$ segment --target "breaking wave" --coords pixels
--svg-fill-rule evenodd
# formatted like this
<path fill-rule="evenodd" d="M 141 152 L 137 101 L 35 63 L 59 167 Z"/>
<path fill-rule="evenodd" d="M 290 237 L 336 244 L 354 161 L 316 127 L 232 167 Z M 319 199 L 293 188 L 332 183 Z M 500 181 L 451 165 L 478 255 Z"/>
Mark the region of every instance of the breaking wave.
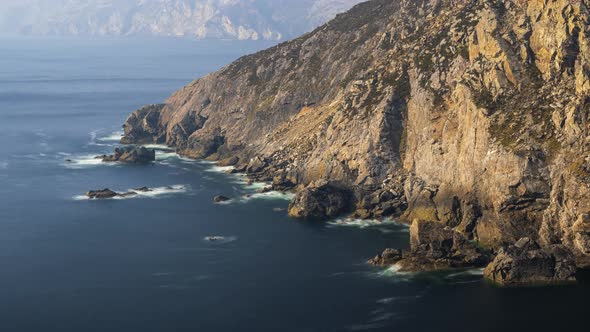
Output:
<path fill-rule="evenodd" d="M 382 220 L 370 219 L 367 220 L 351 218 L 340 218 L 327 223 L 327 228 L 346 227 L 350 228 L 367 229 L 375 229 L 383 233 L 392 233 L 401 232 L 405 233 L 409 232 L 409 226 L 398 222 L 392 219 L 386 219 Z"/>
<path fill-rule="evenodd" d="M 99 141 L 106 142 L 119 142 L 123 137 L 124 133 L 121 131 L 116 131 L 118 132 L 114 132 L 107 136 L 96 139 Z"/>
<path fill-rule="evenodd" d="M 98 154 L 75 156 L 67 157 L 64 161 L 63 165 L 67 168 L 74 169 L 82 169 L 91 167 L 102 166 L 109 166 L 118 165 L 115 163 L 104 163 L 101 158 L 96 158 Z"/>
<path fill-rule="evenodd" d="M 247 202 L 253 200 L 283 200 L 290 201 L 293 199 L 294 195 L 293 193 L 276 191 L 268 191 L 270 192 L 249 194 L 242 196 L 241 201 L 242 202 Z"/>
<path fill-rule="evenodd" d="M 207 236 L 203 238 L 203 241 L 212 244 L 224 244 L 233 242 L 239 239 L 235 236 Z"/>

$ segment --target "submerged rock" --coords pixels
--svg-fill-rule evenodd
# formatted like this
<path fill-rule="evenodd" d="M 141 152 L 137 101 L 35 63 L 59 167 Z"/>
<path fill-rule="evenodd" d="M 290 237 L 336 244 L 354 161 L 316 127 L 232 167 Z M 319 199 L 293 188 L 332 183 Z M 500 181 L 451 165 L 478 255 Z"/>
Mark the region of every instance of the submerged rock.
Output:
<path fill-rule="evenodd" d="M 219 203 L 226 202 L 230 200 L 230 198 L 222 195 L 216 195 L 213 200 L 215 203 Z"/>
<path fill-rule="evenodd" d="M 321 184 L 323 185 L 309 187 L 297 193 L 295 197 L 290 204 L 288 210 L 290 216 L 295 218 L 326 219 L 338 216 L 350 209 L 350 194 L 346 191 L 336 186 L 329 184 Z"/>
<path fill-rule="evenodd" d="M 513 245 L 500 249 L 496 257 L 486 268 L 484 274 L 485 278 L 499 285 L 506 286 L 566 283 L 575 281 L 576 271 L 575 258 L 571 251 L 562 245 L 551 245 L 546 248 L 542 248 L 534 241 L 529 238 L 522 238 Z"/>
<path fill-rule="evenodd" d="M 205 240 L 211 242 L 217 242 L 225 240 L 225 237 L 219 236 L 209 236 L 205 237 Z"/>
<path fill-rule="evenodd" d="M 105 162 L 119 162 L 133 164 L 146 164 L 155 161 L 156 155 L 155 150 L 142 147 L 124 147 L 122 148 L 116 148 L 113 155 L 105 156 L 98 156 L 97 158 L 101 159 Z"/>

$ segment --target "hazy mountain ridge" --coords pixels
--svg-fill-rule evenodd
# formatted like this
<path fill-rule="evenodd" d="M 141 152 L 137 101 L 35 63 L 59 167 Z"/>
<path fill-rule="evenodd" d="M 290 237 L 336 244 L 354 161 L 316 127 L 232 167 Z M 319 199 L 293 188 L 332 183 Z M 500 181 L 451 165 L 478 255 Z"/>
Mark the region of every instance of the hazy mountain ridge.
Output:
<path fill-rule="evenodd" d="M 293 37 L 308 31 L 332 18 L 338 13 L 346 10 L 363 0 L 303 0 L 299 1 L 277 0 L 88 0 L 25 0 L 21 1 L 7 0 L 0 2 L 0 34 L 9 35 L 64 35 L 117 36 L 140 35 L 192 37 L 202 39 L 279 40 Z"/>

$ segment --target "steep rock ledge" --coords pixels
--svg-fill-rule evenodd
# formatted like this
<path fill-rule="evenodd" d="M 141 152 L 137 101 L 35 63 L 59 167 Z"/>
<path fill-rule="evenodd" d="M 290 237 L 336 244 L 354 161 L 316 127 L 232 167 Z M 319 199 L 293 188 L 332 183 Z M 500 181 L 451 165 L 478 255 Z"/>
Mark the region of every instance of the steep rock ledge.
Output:
<path fill-rule="evenodd" d="M 337 183 L 346 192 L 350 192 L 356 216 L 367 218 L 394 215 L 409 223 L 419 220 L 437 222 L 496 252 L 526 237 L 546 248 L 559 245 L 572 254 L 579 268 L 590 268 L 590 138 L 589 123 L 590 61 L 588 0 L 374 0 L 359 5 L 309 34 L 247 57 L 190 84 L 169 98 L 164 105 L 148 106 L 133 113 L 125 125 L 125 143 L 159 142 L 177 147 L 180 152 L 191 157 L 230 162 L 253 178 L 271 181 L 276 189 L 293 189 L 303 195 L 317 190 L 317 182 Z M 307 216 L 304 210 L 296 216 Z"/>

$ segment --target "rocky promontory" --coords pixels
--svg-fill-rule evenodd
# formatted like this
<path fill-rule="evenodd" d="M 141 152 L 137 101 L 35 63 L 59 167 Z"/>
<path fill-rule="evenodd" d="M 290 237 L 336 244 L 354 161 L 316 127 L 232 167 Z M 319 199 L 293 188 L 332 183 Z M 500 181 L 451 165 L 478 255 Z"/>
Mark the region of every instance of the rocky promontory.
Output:
<path fill-rule="evenodd" d="M 171 96 L 163 105 L 149 105 L 133 113 L 125 124 L 124 143 L 166 143 L 188 157 L 222 161 L 258 180 L 272 182 L 273 187 L 297 192 L 289 213 L 300 218 L 326 218 L 349 212 L 360 218 L 397 217 L 413 226 L 420 238 L 412 243 L 411 255 L 403 258 L 409 264 L 434 267 L 484 265 L 482 247 L 491 255 L 490 279 L 503 284 L 532 281 L 528 273 L 544 275 L 534 280 L 552 282 L 571 279 L 570 269 L 590 269 L 590 3 L 586 0 L 373 0 L 360 4 L 310 33 L 293 40 L 240 59 L 218 71 L 193 82 Z M 553 273 L 530 270 L 526 255 L 540 256 L 543 263 L 553 267 Z M 521 251 L 515 245 L 526 237 L 540 248 Z M 515 262 L 515 272 L 505 272 L 509 260 Z"/>

